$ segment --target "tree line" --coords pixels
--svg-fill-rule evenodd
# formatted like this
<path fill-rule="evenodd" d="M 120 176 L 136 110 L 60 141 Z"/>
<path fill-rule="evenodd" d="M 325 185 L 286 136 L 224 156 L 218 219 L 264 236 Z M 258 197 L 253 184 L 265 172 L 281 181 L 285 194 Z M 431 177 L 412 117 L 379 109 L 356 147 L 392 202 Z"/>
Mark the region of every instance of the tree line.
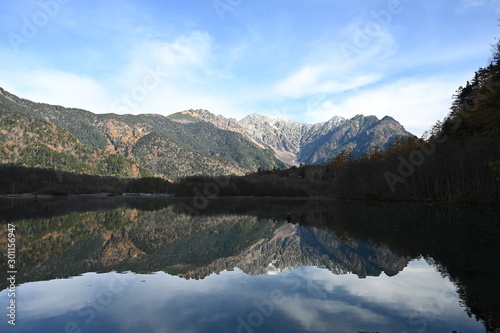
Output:
<path fill-rule="evenodd" d="M 32 168 L 9 164 L 11 165 L 0 165 L 0 195 L 30 193 L 35 194 L 62 195 L 100 193 L 118 194 L 123 193 L 166 193 L 169 183 L 166 179 L 155 177 L 131 178 L 125 178 L 110 176 L 100 176 L 59 171 L 54 169 Z"/>

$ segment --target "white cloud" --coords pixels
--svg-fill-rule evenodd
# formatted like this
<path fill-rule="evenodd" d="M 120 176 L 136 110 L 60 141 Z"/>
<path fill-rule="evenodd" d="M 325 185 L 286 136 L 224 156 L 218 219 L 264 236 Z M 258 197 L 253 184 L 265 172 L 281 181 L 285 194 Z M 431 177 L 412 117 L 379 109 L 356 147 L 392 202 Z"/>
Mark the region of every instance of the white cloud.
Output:
<path fill-rule="evenodd" d="M 194 70 L 202 69 L 206 66 L 212 50 L 212 39 L 209 34 L 198 30 L 194 30 L 187 34 L 181 35 L 171 42 L 163 42 L 153 41 L 145 42 L 134 49 L 130 51 L 130 57 L 129 64 L 124 70 L 123 76 L 139 76 L 139 80 L 144 73 L 144 67 L 148 66 L 159 67 L 173 75 L 184 73 L 187 68 Z"/>
<path fill-rule="evenodd" d="M 140 113 L 153 113 L 168 114 L 191 108 L 203 108 L 228 117 L 241 118 L 250 113 L 273 113 L 285 117 L 294 116 L 310 123 L 328 120 L 335 115 L 350 117 L 360 113 L 381 116 L 390 115 L 405 125 L 407 129 L 418 135 L 447 114 L 452 93 L 467 80 L 432 79 L 416 80 L 409 79 L 374 87 L 376 83 L 392 75 L 398 75 L 397 70 L 418 67 L 425 64 L 417 62 L 421 54 L 410 59 L 406 56 L 394 57 L 394 53 L 399 47 L 390 28 L 383 27 L 375 34 L 366 34 L 366 29 L 374 22 L 370 16 L 350 22 L 332 36 L 326 35 L 305 45 L 298 58 L 287 62 L 273 73 L 273 65 L 252 63 L 260 72 L 239 71 L 239 66 L 244 66 L 247 60 L 260 54 L 260 35 L 234 44 L 232 49 L 214 40 L 213 36 L 203 31 L 193 30 L 168 41 L 147 40 L 133 46 L 123 58 L 127 59 L 125 67 L 109 70 L 116 76 L 99 81 L 91 72 L 84 75 L 50 69 L 36 70 L 37 66 L 32 64 L 25 69 L 20 66 L 0 69 L 0 86 L 20 96 L 34 101 L 83 108 L 93 112 Z M 353 57 L 346 56 L 341 48 L 343 44 L 353 45 L 357 51 Z M 481 1 L 468 0 L 472 5 Z M 432 60 L 443 56 L 434 54 Z M 443 64 L 452 59 L 443 58 Z M 254 55 L 248 54 L 257 49 Z"/>
<path fill-rule="evenodd" d="M 379 79 L 379 75 L 363 75 L 351 77 L 345 77 L 341 79 L 330 69 L 325 66 L 319 65 L 306 65 L 281 82 L 276 87 L 276 92 L 282 96 L 298 98 L 311 95 L 325 93 L 340 93 L 372 83 Z"/>
<path fill-rule="evenodd" d="M 461 0 L 461 4 L 462 6 L 463 7 L 459 8 L 459 12 L 464 13 L 469 9 L 471 8 L 478 7 L 484 7 L 482 6 L 488 7 L 494 10 L 498 13 L 500 13 L 500 1 L 498 0 Z"/>
<path fill-rule="evenodd" d="M 451 323 L 476 331 L 481 327 L 481 323 L 472 321 L 459 305 L 459 297 L 453 284 L 448 278 L 444 278 L 424 260 L 412 260 L 403 271 L 392 277 L 382 274 L 378 277 L 359 278 L 355 274 L 335 275 L 330 270 L 311 267 L 302 267 L 273 276 L 250 276 L 238 269 L 211 275 L 201 280 L 188 280 L 161 272 L 143 275 L 110 273 L 104 274 L 89 273 L 73 278 L 22 284 L 19 288 L 19 317 L 24 318 L 23 325 L 34 325 L 42 318 L 52 318 L 63 323 L 68 319 L 75 320 L 83 331 L 91 330 L 104 322 L 115 326 L 116 330 L 127 332 L 137 331 L 138 326 L 147 331 L 183 332 L 200 331 L 204 324 L 228 324 L 238 331 L 238 317 L 246 318 L 257 309 L 254 303 L 272 300 L 273 291 L 281 291 L 283 297 L 275 302 L 272 317 L 264 320 L 277 322 L 285 328 L 320 331 L 331 330 L 332 324 L 344 331 L 360 331 L 360 325 L 371 327 L 385 327 L 392 331 L 400 331 L 408 326 L 408 318 L 429 320 L 429 324 L 438 329 L 440 324 Z M 96 317 L 89 322 L 88 311 L 93 311 Z M 0 300 L 8 299 L 6 291 L 1 291 Z"/>
<path fill-rule="evenodd" d="M 117 92 L 113 101 L 110 105 L 111 112 L 122 113 L 154 113 L 167 114 L 191 108 L 202 107 L 200 101 L 212 100 L 207 92 L 199 87 L 210 87 L 207 80 L 216 75 L 211 63 L 212 53 L 212 39 L 209 34 L 198 31 L 192 31 L 191 33 L 183 35 L 171 42 L 146 42 L 130 52 L 130 62 L 114 80 Z"/>
<path fill-rule="evenodd" d="M 94 78 L 60 70 L 28 68 L 5 68 L 0 71 L 1 76 L 0 85 L 13 93 L 33 101 L 80 108 L 99 113 L 111 112 L 122 113 L 171 113 L 194 107 L 230 108 L 226 104 L 217 100 L 210 92 L 208 79 L 217 75 L 210 62 L 212 54 L 212 38 L 208 33 L 193 31 L 170 42 L 145 42 L 129 52 L 129 60 L 127 65 L 118 71 L 117 75 L 106 82 L 99 82 Z"/>
<path fill-rule="evenodd" d="M 386 70 L 385 60 L 393 55 L 398 46 L 389 29 L 372 20 L 367 21 L 358 19 L 339 31 L 333 42 L 325 42 L 325 40 L 332 40 L 331 36 L 320 38 L 309 45 L 310 51 L 303 59 L 303 65 L 275 84 L 274 91 L 278 96 L 298 98 L 308 97 L 316 98 L 312 95 L 323 94 L 340 94 L 372 84 L 382 79 Z M 372 32 L 374 23 L 377 27 L 376 34 Z"/>
<path fill-rule="evenodd" d="M 350 331 L 354 332 L 359 331 L 359 322 L 368 323 L 382 327 L 388 324 L 388 318 L 376 313 L 371 310 L 360 307 L 355 304 L 350 304 L 344 300 L 326 299 L 322 300 L 314 299 L 302 296 L 297 296 L 293 297 L 287 297 L 283 299 L 283 304 L 287 305 L 280 308 L 287 316 L 292 321 L 296 321 L 303 331 L 312 331 L 323 332 L 331 328 L 331 323 L 324 318 L 334 318 L 336 324 L 346 332 Z"/>
<path fill-rule="evenodd" d="M 444 278 L 423 259 L 411 261 L 405 269 L 395 276 L 390 277 L 383 273 L 377 277 L 369 276 L 363 279 L 354 274 L 334 275 L 331 271 L 305 267 L 284 274 L 289 275 L 287 281 L 297 280 L 314 281 L 308 291 L 297 294 L 292 297 L 288 295 L 283 298 L 278 309 L 284 312 L 291 322 L 296 322 L 303 330 L 312 331 L 321 331 L 328 330 L 333 322 L 344 331 L 360 331 L 360 325 L 374 328 L 383 327 L 390 331 L 400 331 L 408 326 L 410 318 L 428 320 L 430 325 L 439 327 L 440 321 L 451 322 L 465 326 L 469 319 L 459 304 L 459 297 L 453 284 L 448 278 Z M 470 322 L 471 327 L 481 327 L 480 323 Z"/>
<path fill-rule="evenodd" d="M 69 107 L 75 107 L 98 112 L 106 112 L 105 105 L 109 105 L 109 96 L 107 96 L 105 88 L 99 83 L 93 79 L 88 77 L 71 73 L 55 70 L 41 70 L 29 71 L 21 70 L 12 75 L 6 75 L 0 83 L 1 86 L 20 97 L 29 99 L 34 101 L 41 102 Z"/>
<path fill-rule="evenodd" d="M 396 51 L 399 45 L 394 37 L 390 26 L 382 25 L 376 20 L 370 16 L 363 19 L 355 20 L 347 27 L 339 33 L 340 42 L 339 49 L 345 61 L 349 62 L 352 66 L 358 66 L 368 64 L 378 66 L 379 61 L 386 59 Z"/>

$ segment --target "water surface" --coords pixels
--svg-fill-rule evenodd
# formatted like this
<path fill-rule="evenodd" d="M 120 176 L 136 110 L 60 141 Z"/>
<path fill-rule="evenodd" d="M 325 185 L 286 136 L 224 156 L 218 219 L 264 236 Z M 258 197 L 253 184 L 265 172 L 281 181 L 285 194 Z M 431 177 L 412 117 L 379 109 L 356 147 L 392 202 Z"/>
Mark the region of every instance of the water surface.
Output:
<path fill-rule="evenodd" d="M 499 271 L 498 222 L 494 211 L 408 204 L 389 204 L 337 201 L 221 199 L 212 201 L 205 210 L 193 212 L 191 200 L 123 198 L 102 198 L 97 202 L 90 197 L 79 199 L 0 201 L 2 222 L 15 224 L 17 229 L 16 326 L 8 325 L 6 315 L 0 322 L 0 332 L 329 332 L 481 332 L 498 330 L 500 301 L 497 279 Z M 7 281 L 0 284 L 0 303 L 5 310 L 9 301 Z M 0 242 L 6 246 L 6 227 L 4 223 L 0 236 Z M 5 281 L 7 269 L 1 269 L 0 277 Z M 8 265 L 2 257 L 1 267 Z"/>

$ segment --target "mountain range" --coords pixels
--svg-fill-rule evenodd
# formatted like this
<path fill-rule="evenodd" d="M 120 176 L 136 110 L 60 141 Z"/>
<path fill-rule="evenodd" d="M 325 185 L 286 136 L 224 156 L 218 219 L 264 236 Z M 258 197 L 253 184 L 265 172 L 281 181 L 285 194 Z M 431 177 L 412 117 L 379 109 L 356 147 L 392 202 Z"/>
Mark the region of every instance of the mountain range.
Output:
<path fill-rule="evenodd" d="M 314 124 L 304 124 L 281 118 L 252 114 L 240 120 L 215 115 L 205 110 L 189 110 L 166 116 L 155 114 L 97 114 L 84 110 L 33 102 L 16 96 L 0 88 L 0 163 L 11 163 L 34 167 L 52 168 L 65 171 L 106 175 L 132 177 L 152 175 L 163 175 L 170 179 L 199 174 L 220 175 L 241 175 L 261 169 L 284 168 L 292 165 L 321 163 L 333 158 L 344 149 L 352 149 L 354 154 L 359 154 L 374 145 L 383 148 L 396 137 L 412 136 L 394 119 L 387 116 L 382 119 L 372 116 L 358 115 L 350 119 L 335 116 L 326 122 Z"/>
<path fill-rule="evenodd" d="M 352 149 L 354 154 L 358 155 L 373 145 L 383 148 L 396 137 L 402 137 L 413 136 L 401 124 L 391 117 L 387 116 L 380 120 L 375 116 L 357 115 L 349 120 L 336 115 L 326 122 L 311 124 L 305 124 L 278 117 L 252 114 L 238 121 L 220 116 L 215 116 L 206 110 L 190 110 L 179 113 L 185 116 L 189 116 L 212 123 L 220 128 L 241 133 L 258 144 L 274 152 L 275 156 L 282 161 L 290 165 L 323 163 L 334 157 L 341 151 L 345 149 Z M 180 117 L 178 114 L 169 117 Z"/>
<path fill-rule="evenodd" d="M 90 271 L 102 272 L 111 270 L 147 273 L 162 271 L 188 278 L 202 279 L 212 274 L 237 268 L 250 275 L 272 274 L 305 266 L 313 266 L 325 268 L 338 275 L 353 273 L 362 278 L 369 276 L 378 276 L 383 272 L 390 276 L 397 275 L 412 258 L 399 255 L 387 246 L 360 240 L 346 235 L 338 236 L 330 229 L 319 227 L 306 227 L 280 220 L 241 215 L 194 215 L 178 214 L 173 203 L 165 208 L 157 211 L 146 211 L 134 209 L 123 209 L 89 212 L 75 212 L 65 215 L 16 221 L 22 231 L 22 249 L 18 255 L 23 260 L 19 275 L 22 282 L 40 281 L 49 279 L 74 276 Z M 0 290 L 4 283 L 0 282 Z"/>

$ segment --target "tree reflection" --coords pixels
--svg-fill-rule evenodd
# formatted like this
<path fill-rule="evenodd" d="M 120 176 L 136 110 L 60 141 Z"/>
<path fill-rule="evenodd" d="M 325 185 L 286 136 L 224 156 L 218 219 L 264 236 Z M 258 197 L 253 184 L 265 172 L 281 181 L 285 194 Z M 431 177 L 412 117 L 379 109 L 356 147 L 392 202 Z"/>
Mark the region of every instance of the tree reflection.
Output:
<path fill-rule="evenodd" d="M 266 274 L 303 266 L 314 266 L 326 268 L 336 274 L 355 273 L 360 277 L 397 274 L 413 259 L 423 257 L 443 275 L 448 277 L 457 285 L 461 299 L 469 314 L 484 322 L 486 329 L 490 331 L 500 328 L 500 289 L 497 282 L 500 268 L 498 238 L 500 229 L 494 209 L 458 209 L 454 207 L 406 204 L 335 201 L 223 199 L 211 201 L 207 208 L 197 214 L 186 214 L 185 208 L 191 202 L 180 200 L 148 200 L 124 198 L 107 199 L 103 202 L 79 201 L 73 206 L 66 202 L 17 202 L 24 208 L 11 210 L 4 205 L 1 215 L 15 222 L 18 228 L 19 283 L 80 275 L 86 272 L 132 271 L 140 273 L 162 271 L 188 278 L 202 279 L 211 273 L 238 267 L 248 274 Z M 4 272 L 0 272 L 0 289 L 6 288 Z M 58 203 L 67 214 L 59 215 Z M 0 233 L 0 241 L 5 242 L 4 229 Z M 6 266 L 2 257 L 0 265 Z"/>

